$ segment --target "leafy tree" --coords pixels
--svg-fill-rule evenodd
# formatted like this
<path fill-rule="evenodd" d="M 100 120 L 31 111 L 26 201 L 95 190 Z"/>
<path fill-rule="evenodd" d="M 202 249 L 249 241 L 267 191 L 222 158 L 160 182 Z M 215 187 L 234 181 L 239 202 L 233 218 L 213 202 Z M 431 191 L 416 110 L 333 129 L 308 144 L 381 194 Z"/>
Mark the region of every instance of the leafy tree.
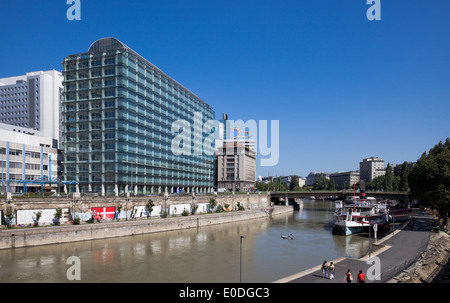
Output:
<path fill-rule="evenodd" d="M 399 191 L 408 191 L 409 189 L 408 179 L 409 171 L 408 163 L 406 161 L 402 163 L 401 170 L 399 185 L 398 188 Z"/>
<path fill-rule="evenodd" d="M 294 190 L 295 187 L 298 186 L 298 178 L 295 176 L 294 175 L 291 179 L 291 181 L 289 185 L 289 190 L 292 190 L 290 191 Z"/>
<path fill-rule="evenodd" d="M 389 192 L 393 191 L 393 174 L 391 165 L 388 163 L 386 170 L 384 182 L 384 191 Z"/>
<path fill-rule="evenodd" d="M 34 213 L 36 217 L 35 222 L 35 226 L 38 226 L 39 225 L 39 221 L 42 215 L 42 211 L 37 211 L 39 212 Z"/>
<path fill-rule="evenodd" d="M 385 175 L 382 175 L 375 178 L 370 182 L 366 182 L 366 190 L 375 190 L 373 191 L 382 190 L 384 187 L 385 179 Z"/>
<path fill-rule="evenodd" d="M 258 190 L 259 191 L 287 191 L 288 189 L 287 185 L 285 183 L 281 182 L 278 181 L 278 179 L 273 182 L 266 183 L 256 182 L 256 187 Z"/>
<path fill-rule="evenodd" d="M 444 144 L 440 142 L 428 151 L 428 155 L 425 151 L 410 172 L 408 180 L 412 195 L 418 199 L 423 206 L 429 206 L 436 209 L 446 224 L 448 213 L 450 209 L 450 138 L 447 138 Z"/>
<path fill-rule="evenodd" d="M 210 208 L 210 212 L 213 212 L 217 204 L 216 200 L 214 198 L 210 198 L 209 203 Z"/>
<path fill-rule="evenodd" d="M 14 214 L 11 209 L 9 210 L 5 213 L 5 217 L 9 220 L 6 221 L 7 225 L 8 228 L 12 228 L 12 221 L 14 217 Z"/>
<path fill-rule="evenodd" d="M 336 189 L 336 185 L 334 182 L 334 180 L 330 180 L 323 176 L 319 176 L 315 181 L 313 185 L 313 190 L 334 190 Z"/>
<path fill-rule="evenodd" d="M 62 217 L 62 210 L 61 208 L 57 208 L 54 215 L 54 225 L 60 225 L 60 220 Z"/>
<path fill-rule="evenodd" d="M 147 218 L 150 218 L 152 211 L 153 211 L 154 203 L 152 199 L 149 199 L 146 205 L 145 206 L 147 213 Z"/>

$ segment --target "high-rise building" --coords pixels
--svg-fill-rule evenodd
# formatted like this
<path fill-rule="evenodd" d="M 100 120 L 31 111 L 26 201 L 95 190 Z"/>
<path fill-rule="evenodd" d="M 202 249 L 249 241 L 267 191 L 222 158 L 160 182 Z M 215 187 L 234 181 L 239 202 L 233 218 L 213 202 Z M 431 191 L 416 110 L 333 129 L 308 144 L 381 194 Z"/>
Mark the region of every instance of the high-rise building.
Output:
<path fill-rule="evenodd" d="M 224 112 L 222 121 L 217 123 L 218 131 L 216 139 L 216 176 L 217 187 L 219 191 L 239 192 L 244 191 L 250 191 L 254 189 L 256 181 L 256 165 L 255 140 L 251 139 L 250 131 L 241 130 L 237 128 L 232 128 L 227 124 L 228 120 L 228 115 Z"/>
<path fill-rule="evenodd" d="M 230 140 L 226 140 L 226 143 L 217 148 L 216 156 L 217 162 L 217 184 L 218 190 L 223 191 L 235 192 L 250 191 L 255 187 L 255 175 L 256 171 L 255 162 L 255 152 L 251 145 L 243 143 L 238 140 L 234 141 Z"/>
<path fill-rule="evenodd" d="M 385 173 L 384 160 L 377 157 L 372 157 L 364 159 L 363 160 L 360 164 L 360 179 L 366 181 L 366 182 L 370 182 L 375 178 L 380 176 L 385 175 Z"/>
<path fill-rule="evenodd" d="M 207 192 L 212 190 L 214 182 L 214 143 L 202 145 L 209 134 L 201 129 L 207 122 L 215 119 L 213 109 L 194 94 L 130 48 L 115 38 L 104 38 L 94 42 L 87 52 L 68 56 L 63 60 L 64 72 L 64 95 L 63 112 L 65 156 L 64 163 L 66 179 L 79 181 L 80 192 L 93 192 L 118 195 L 127 192 L 143 194 L 166 192 Z M 174 139 L 177 134 L 172 131 L 174 121 L 183 121 L 185 128 L 189 125 L 192 130 L 182 144 L 193 143 L 192 152 L 175 153 L 172 149 Z"/>
<path fill-rule="evenodd" d="M 60 136 L 60 109 L 62 90 L 63 89 L 62 82 L 63 78 L 61 73 L 54 70 L 49 71 L 40 71 L 27 73 L 26 75 L 6 78 L 0 78 L 0 123 L 2 123 L 38 131 L 40 136 L 51 139 L 56 141 L 52 145 L 57 148 Z"/>

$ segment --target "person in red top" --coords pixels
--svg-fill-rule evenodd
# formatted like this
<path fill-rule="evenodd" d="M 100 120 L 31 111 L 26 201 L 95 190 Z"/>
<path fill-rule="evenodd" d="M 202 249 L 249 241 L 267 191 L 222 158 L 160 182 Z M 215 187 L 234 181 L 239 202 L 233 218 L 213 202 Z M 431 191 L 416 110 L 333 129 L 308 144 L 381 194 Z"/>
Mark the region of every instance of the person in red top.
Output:
<path fill-rule="evenodd" d="M 360 283 L 365 283 L 366 281 L 365 275 L 364 274 L 362 270 L 360 270 L 358 275 L 357 276 L 357 282 Z"/>

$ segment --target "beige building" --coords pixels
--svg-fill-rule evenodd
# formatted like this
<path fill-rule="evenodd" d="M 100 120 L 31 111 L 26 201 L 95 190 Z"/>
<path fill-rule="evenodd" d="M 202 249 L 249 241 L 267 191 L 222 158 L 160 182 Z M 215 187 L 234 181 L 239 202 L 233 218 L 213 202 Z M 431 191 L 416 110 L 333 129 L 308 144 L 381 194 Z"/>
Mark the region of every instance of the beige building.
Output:
<path fill-rule="evenodd" d="M 345 172 L 338 172 L 330 174 L 330 179 L 333 180 L 336 185 L 341 187 L 352 186 L 360 181 L 360 175 L 359 171 L 347 171 Z"/>
<path fill-rule="evenodd" d="M 224 140 L 224 144 L 216 149 L 216 166 L 217 170 L 216 174 L 217 178 L 217 185 L 218 191 L 239 192 L 251 191 L 255 187 L 256 167 L 256 161 L 255 152 L 250 141 L 243 142 L 231 140 Z"/>
<path fill-rule="evenodd" d="M 377 157 L 372 157 L 364 159 L 363 160 L 360 164 L 360 179 L 366 181 L 366 182 L 370 182 L 375 178 L 379 176 L 385 175 L 385 169 L 384 164 L 385 164 L 384 160 Z"/>

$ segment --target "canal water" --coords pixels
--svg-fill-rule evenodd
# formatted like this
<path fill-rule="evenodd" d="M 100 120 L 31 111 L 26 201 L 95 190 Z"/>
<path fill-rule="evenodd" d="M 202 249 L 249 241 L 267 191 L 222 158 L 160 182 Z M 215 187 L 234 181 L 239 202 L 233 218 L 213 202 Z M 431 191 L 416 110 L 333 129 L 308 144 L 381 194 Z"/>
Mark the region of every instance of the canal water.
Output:
<path fill-rule="evenodd" d="M 242 282 L 271 282 L 321 264 L 325 260 L 329 261 L 343 256 L 359 257 L 366 253 L 369 247 L 368 234 L 358 234 L 345 237 L 331 234 L 334 209 L 334 201 L 304 200 L 303 209 L 291 213 L 278 215 L 268 218 L 183 230 L 99 240 L 5 250 L 0 250 L 0 282 L 70 282 L 66 274 L 73 264 L 67 264 L 67 259 L 72 256 L 80 257 L 80 282 L 161 282 L 165 283 L 204 282 L 240 282 L 240 236 L 246 236 L 242 240 Z M 293 235 L 291 240 L 283 239 L 281 235 Z"/>

